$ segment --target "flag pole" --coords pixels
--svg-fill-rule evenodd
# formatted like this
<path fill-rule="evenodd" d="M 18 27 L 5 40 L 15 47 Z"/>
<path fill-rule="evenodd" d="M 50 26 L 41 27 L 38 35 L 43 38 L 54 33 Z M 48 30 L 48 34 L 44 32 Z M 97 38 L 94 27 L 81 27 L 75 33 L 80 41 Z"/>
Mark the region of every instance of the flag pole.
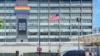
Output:
<path fill-rule="evenodd" d="M 38 38 L 39 43 L 38 50 L 39 48 L 38 52 L 39 56 L 41 56 L 40 53 L 40 48 L 41 50 L 40 44 L 41 46 L 40 39 L 40 15 L 39 17 L 40 11 L 39 9 L 40 5 L 40 1 L 38 0 L 38 5 L 39 3 L 38 10 L 38 34 L 39 40 Z"/>
<path fill-rule="evenodd" d="M 49 21 L 48 24 L 48 40 L 49 38 L 48 47 L 48 52 L 50 53 L 51 52 L 50 47 L 51 47 L 50 44 L 50 20 L 47 21 Z M 50 12 L 50 0 L 48 0 L 48 7 L 49 5 L 48 9 L 49 14 Z M 48 17 L 49 19 L 49 15 L 48 13 Z"/>
<path fill-rule="evenodd" d="M 78 26 L 78 50 L 80 50 L 80 40 L 79 38 L 80 34 L 80 28 L 81 18 L 77 18 Z"/>

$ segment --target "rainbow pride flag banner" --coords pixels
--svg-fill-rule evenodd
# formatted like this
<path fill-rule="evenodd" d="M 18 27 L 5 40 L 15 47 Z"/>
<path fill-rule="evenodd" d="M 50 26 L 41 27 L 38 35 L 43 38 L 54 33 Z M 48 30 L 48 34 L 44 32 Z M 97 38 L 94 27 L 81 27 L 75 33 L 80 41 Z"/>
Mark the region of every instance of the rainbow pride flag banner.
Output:
<path fill-rule="evenodd" d="M 15 14 L 29 14 L 30 7 L 29 6 L 21 5 L 16 5 L 18 6 L 15 6 L 14 10 L 15 8 Z"/>

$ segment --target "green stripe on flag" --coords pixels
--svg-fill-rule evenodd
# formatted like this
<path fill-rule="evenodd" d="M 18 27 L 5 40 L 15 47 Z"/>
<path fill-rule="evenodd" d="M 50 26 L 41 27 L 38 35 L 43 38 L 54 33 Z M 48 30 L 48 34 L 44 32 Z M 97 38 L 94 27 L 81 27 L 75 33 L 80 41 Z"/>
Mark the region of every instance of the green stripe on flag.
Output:
<path fill-rule="evenodd" d="M 0 19 L 0 23 L 4 23 L 4 19 Z"/>
<path fill-rule="evenodd" d="M 0 29 L 3 29 L 3 25 L 0 24 Z"/>
<path fill-rule="evenodd" d="M 4 19 L 1 19 L 0 17 L 0 29 L 3 29 L 4 28 L 3 23 L 4 23 Z"/>

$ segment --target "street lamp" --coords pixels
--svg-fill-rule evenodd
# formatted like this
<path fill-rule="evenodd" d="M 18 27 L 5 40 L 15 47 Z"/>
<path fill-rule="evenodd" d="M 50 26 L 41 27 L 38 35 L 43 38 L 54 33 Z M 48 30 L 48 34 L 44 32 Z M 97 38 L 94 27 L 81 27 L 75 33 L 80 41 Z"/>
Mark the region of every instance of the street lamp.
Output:
<path fill-rule="evenodd" d="M 79 38 L 80 34 L 80 28 L 81 24 L 80 26 L 81 20 L 81 18 L 78 18 L 76 19 L 78 23 L 78 50 L 80 50 L 80 42 Z"/>

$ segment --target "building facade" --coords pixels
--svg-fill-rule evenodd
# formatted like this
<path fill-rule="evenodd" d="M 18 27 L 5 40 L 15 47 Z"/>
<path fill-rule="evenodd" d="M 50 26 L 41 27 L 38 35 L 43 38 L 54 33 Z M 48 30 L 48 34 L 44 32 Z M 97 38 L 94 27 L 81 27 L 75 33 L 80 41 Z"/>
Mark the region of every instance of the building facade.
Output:
<path fill-rule="evenodd" d="M 45 42 L 49 41 L 52 42 L 60 41 L 64 42 L 70 40 L 68 39 L 74 36 L 83 35 L 91 34 L 92 33 L 92 29 L 93 9 L 93 1 L 91 0 L 0 0 L 0 42 L 14 42 L 19 41 L 24 42 L 22 41 L 36 42 L 40 40 L 40 41 Z M 55 14 L 58 13 L 60 18 L 60 20 L 53 21 L 49 21 L 49 17 Z M 22 6 L 21 9 L 23 6 L 27 6 L 24 9 L 26 10 L 17 11 L 16 6 Z M 77 22 L 76 18 L 80 18 L 81 20 L 81 22 Z M 25 23 L 20 25 L 19 23 Z"/>

